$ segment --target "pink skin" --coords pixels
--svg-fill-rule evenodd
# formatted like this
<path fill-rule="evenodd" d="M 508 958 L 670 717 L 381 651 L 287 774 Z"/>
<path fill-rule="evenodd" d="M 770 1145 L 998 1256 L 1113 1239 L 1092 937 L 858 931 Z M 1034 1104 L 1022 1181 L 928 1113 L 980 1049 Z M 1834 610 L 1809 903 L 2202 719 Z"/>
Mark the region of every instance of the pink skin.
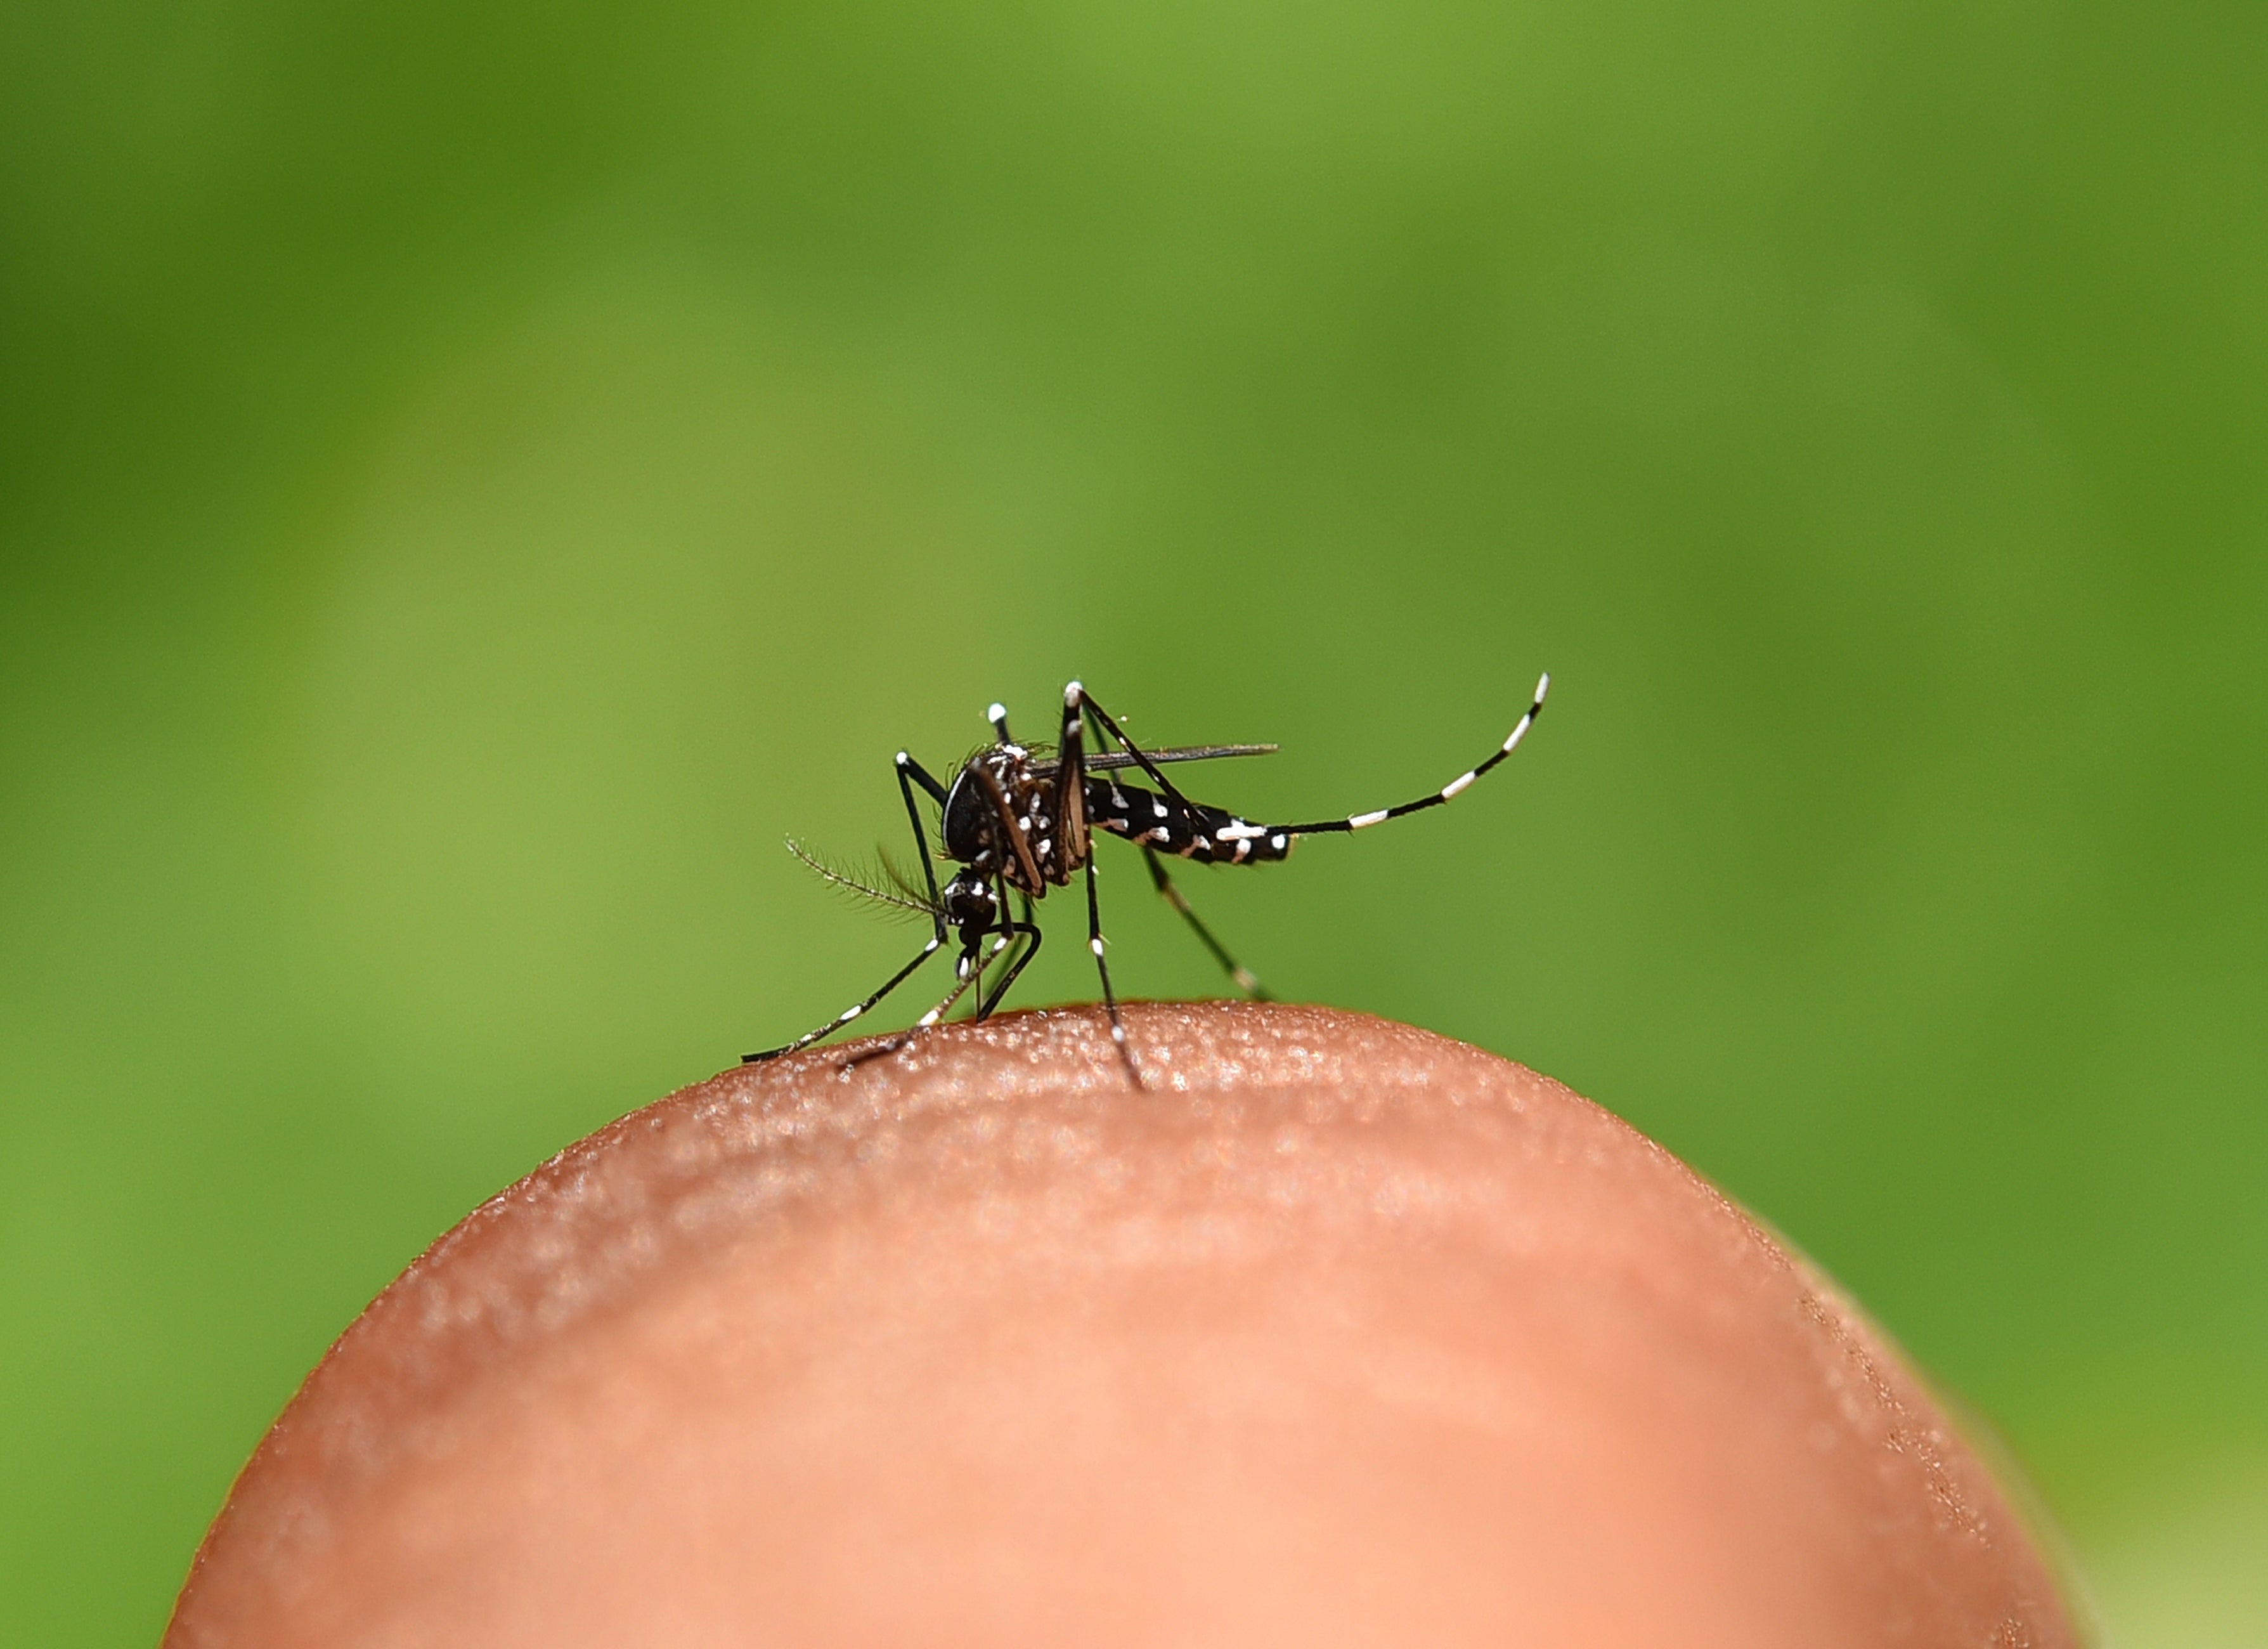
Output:
<path fill-rule="evenodd" d="M 280 1645 L 1964 1645 L 2054 1649 L 2080 1641 L 2050 1571 L 2002 1490 L 1873 1327 L 1751 1220 L 1658 1147 L 1554 1082 L 1465 1046 L 1359 1015 L 1304 1008 L 1210 1003 L 1126 1009 L 1151 1091 L 1133 1092 L 1092 1009 L 944 1027 L 845 1073 L 838 1046 L 729 1072 L 612 1124 L 475 1213 L 391 1286 L 342 1338 L 253 1458 L 199 1555 L 166 1641 L 172 1649 Z"/>

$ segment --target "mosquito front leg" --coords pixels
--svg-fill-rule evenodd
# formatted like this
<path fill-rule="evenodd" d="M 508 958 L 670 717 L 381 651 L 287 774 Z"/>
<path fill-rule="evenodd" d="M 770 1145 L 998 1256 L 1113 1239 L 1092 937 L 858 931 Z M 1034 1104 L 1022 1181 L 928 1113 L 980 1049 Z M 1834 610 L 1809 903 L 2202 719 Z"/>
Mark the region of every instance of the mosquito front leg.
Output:
<path fill-rule="evenodd" d="M 907 979 L 943 946 L 946 935 L 941 928 L 911 960 L 865 999 L 824 1024 L 784 1046 L 742 1056 L 745 1063 L 762 1062 L 803 1049 L 844 1027 L 871 1009 Z"/>
<path fill-rule="evenodd" d="M 1038 926 L 1027 921 L 1004 924 L 1029 942 L 1009 960 L 1004 976 L 982 1000 L 973 1017 L 979 1022 L 990 1017 L 1015 983 L 1018 977 L 1040 950 L 1043 934 Z"/>
<path fill-rule="evenodd" d="M 895 756 L 895 771 L 907 815 L 917 845 L 917 857 L 921 865 L 939 941 L 946 935 L 942 906 L 929 845 L 913 792 L 917 784 L 942 808 L 947 796 L 945 788 L 906 751 L 901 751 Z"/>
<path fill-rule="evenodd" d="M 924 876 L 933 930 L 932 938 L 912 959 L 865 1000 L 792 1043 L 780 1047 L 742 1056 L 744 1063 L 762 1062 L 808 1046 L 865 1015 L 946 944 L 947 930 L 929 848 L 913 793 L 917 784 L 942 803 L 946 794 L 934 778 L 902 750 L 895 757 L 895 772 Z"/>
<path fill-rule="evenodd" d="M 912 1041 L 912 1032 L 928 1029 L 938 1024 L 982 977 L 983 959 L 979 944 L 972 944 L 964 949 L 955 964 L 956 983 L 937 1005 L 924 1014 L 908 1032 L 889 1036 L 852 1054 L 843 1066 L 845 1072 L 873 1060 L 895 1054 Z"/>

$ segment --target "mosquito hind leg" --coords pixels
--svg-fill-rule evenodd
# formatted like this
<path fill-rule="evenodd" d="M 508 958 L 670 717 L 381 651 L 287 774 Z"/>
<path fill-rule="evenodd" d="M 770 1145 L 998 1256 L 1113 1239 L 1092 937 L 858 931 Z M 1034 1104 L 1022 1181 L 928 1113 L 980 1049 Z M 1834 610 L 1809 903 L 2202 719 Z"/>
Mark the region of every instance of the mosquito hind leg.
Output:
<path fill-rule="evenodd" d="M 1270 1002 L 1275 1000 L 1255 974 L 1233 958 L 1194 910 L 1171 878 L 1156 850 L 1145 844 L 1142 849 L 1156 890 L 1179 913 L 1236 987 L 1253 1001 Z"/>
<path fill-rule="evenodd" d="M 1351 832 L 1448 802 L 1512 756 L 1543 713 L 1550 679 L 1548 673 L 1539 678 L 1531 704 L 1497 751 L 1434 792 L 1401 804 L 1334 819 L 1304 824 L 1264 826 L 1264 834 L 1293 836 Z"/>

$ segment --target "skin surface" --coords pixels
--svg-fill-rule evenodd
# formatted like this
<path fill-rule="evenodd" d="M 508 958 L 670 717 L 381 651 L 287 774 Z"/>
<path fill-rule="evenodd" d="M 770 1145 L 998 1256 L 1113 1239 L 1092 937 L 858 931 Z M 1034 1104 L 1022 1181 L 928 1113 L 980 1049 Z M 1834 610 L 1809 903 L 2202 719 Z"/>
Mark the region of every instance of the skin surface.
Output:
<path fill-rule="evenodd" d="M 2068 1645 L 2080 1641 L 2047 1568 L 2006 1497 L 1874 1328 L 1743 1214 L 1660 1148 L 1550 1080 L 1466 1046 L 1356 1014 L 1270 1004 L 1130 1006 L 1149 1092 L 1131 1091 L 1094 1009 L 1051 1010 L 943 1027 L 846 1071 L 843 1046 L 728 1072 L 612 1124 L 478 1210 L 407 1271 L 342 1337 L 254 1455 L 200 1553 L 166 1641 L 173 1649 L 280 1645 Z"/>

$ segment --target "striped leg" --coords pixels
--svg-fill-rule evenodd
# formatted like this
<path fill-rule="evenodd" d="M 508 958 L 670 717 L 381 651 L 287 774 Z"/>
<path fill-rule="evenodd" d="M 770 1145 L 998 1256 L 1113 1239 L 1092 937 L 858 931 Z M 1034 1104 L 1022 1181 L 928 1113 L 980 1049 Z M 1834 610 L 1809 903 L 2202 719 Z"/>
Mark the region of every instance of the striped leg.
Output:
<path fill-rule="evenodd" d="M 1540 678 L 1532 704 L 1497 751 L 1434 793 L 1400 805 L 1339 819 L 1315 823 L 1256 827 L 1262 833 L 1297 835 L 1352 832 L 1447 802 L 1508 758 L 1520 744 L 1542 712 L 1550 680 L 1548 674 Z"/>
<path fill-rule="evenodd" d="M 907 752 L 901 750 L 895 756 L 895 764 L 902 796 L 917 845 L 917 858 L 923 869 L 930 905 L 937 915 L 937 934 L 941 941 L 945 934 L 940 899 L 930 849 L 913 792 L 917 783 L 942 809 L 948 795 L 939 782 Z"/>
<path fill-rule="evenodd" d="M 977 949 L 965 950 L 956 963 L 956 982 L 943 1000 L 922 1016 L 910 1031 L 887 1037 L 847 1056 L 842 1069 L 846 1076 L 850 1070 L 872 1061 L 895 1054 L 911 1040 L 914 1031 L 924 1030 L 938 1024 L 981 977 L 983 958 Z"/>
<path fill-rule="evenodd" d="M 1142 1090 L 1145 1083 L 1127 1038 L 1109 975 L 1099 913 L 1097 875 L 1087 832 L 1085 808 L 1082 716 L 1094 720 L 1100 738 L 1114 738 L 1187 810 L 1187 804 L 1157 767 L 1134 746 L 1087 695 L 1076 680 L 1066 686 L 1057 792 L 1057 817 L 1067 842 L 1077 841 L 1084 861 L 1089 921 L 1089 948 L 1096 965 L 1113 1039 L 1135 1087 Z"/>
<path fill-rule="evenodd" d="M 915 1023 L 914 1030 L 925 1030 L 938 1024 L 971 987 L 981 983 L 984 958 L 980 947 L 973 946 L 964 951 L 956 963 L 956 983 L 945 997 Z M 995 944 L 994 954 L 1006 948 L 1008 937 L 1004 934 Z M 883 1051 L 894 1051 L 905 1039 L 892 1039 Z"/>
<path fill-rule="evenodd" d="M 934 778 L 902 750 L 895 757 L 896 774 L 926 884 L 934 935 L 917 956 L 863 1002 L 792 1043 L 777 1048 L 743 1056 L 743 1063 L 762 1062 L 803 1049 L 863 1016 L 906 980 L 946 943 L 947 932 L 930 853 L 913 791 L 917 783 L 941 804 L 946 794 Z"/>
<path fill-rule="evenodd" d="M 979 958 L 976 999 L 971 1009 L 970 1021 L 981 1021 L 990 1016 L 1040 948 L 1041 937 L 1030 897 L 1016 890 L 1021 910 L 1021 921 L 1011 921 L 1007 916 L 1011 885 L 1003 876 L 995 884 L 1000 919 L 989 957 Z M 1005 951 L 1020 938 L 1029 938 L 1028 946 L 1008 960 L 1006 975 L 989 993 L 983 986 L 983 971 L 989 960 Z"/>
<path fill-rule="evenodd" d="M 1085 802 L 1086 774 L 1082 714 L 1086 701 L 1083 689 L 1075 681 L 1066 688 L 1054 800 L 1054 814 L 1057 843 L 1049 870 L 1057 885 L 1068 885 L 1070 867 L 1086 861 L 1092 849 Z"/>
<path fill-rule="evenodd" d="M 1004 923 L 1004 928 L 1027 938 L 1029 943 L 1009 960 L 1005 975 L 989 993 L 983 995 L 973 1017 L 979 1021 L 989 1017 L 1009 992 L 1020 973 L 1040 950 L 1042 936 L 1042 930 L 1027 920 L 1021 922 Z"/>
<path fill-rule="evenodd" d="M 780 1047 L 742 1056 L 745 1063 L 763 1062 L 803 1049 L 848 1024 L 867 1012 L 912 974 L 944 944 L 945 937 L 941 923 L 939 934 L 925 943 L 918 954 L 868 997 L 825 1024 Z"/>
<path fill-rule="evenodd" d="M 1274 1000 L 1256 975 L 1234 960 L 1191 907 L 1168 874 L 1156 851 L 1145 843 L 1143 852 L 1157 891 L 1183 917 L 1211 955 L 1241 990 L 1252 999 L 1264 1002 Z"/>
<path fill-rule="evenodd" d="M 1068 729 L 1077 713 L 1083 714 L 1095 727 L 1099 749 L 1108 750 L 1109 741 L 1116 743 L 1181 810 L 1185 826 L 1194 830 L 1198 810 L 1160 768 L 1123 733 L 1123 729 L 1084 690 L 1080 684 L 1075 681 L 1066 687 L 1066 742 L 1071 737 Z"/>
<path fill-rule="evenodd" d="M 956 982 L 946 996 L 905 1032 L 887 1037 L 849 1056 L 844 1066 L 845 1072 L 871 1061 L 895 1054 L 912 1041 L 914 1033 L 937 1025 L 974 987 L 978 999 L 970 1023 L 986 1018 L 1038 949 L 1040 930 L 1030 922 L 1004 921 L 999 928 L 987 931 L 995 936 L 989 957 L 980 945 L 964 950 L 956 964 Z M 1033 941 L 1028 948 L 1010 960 L 1006 975 L 987 994 L 983 987 L 983 970 L 989 959 L 1001 955 L 1019 935 L 1027 935 Z"/>
<path fill-rule="evenodd" d="M 1109 977 L 1099 915 L 1095 868 L 1091 855 L 1085 866 L 1090 930 L 1089 947 L 1097 966 L 1112 1038 L 1137 1090 L 1144 1088 L 1143 1077 L 1128 1041 Z"/>

